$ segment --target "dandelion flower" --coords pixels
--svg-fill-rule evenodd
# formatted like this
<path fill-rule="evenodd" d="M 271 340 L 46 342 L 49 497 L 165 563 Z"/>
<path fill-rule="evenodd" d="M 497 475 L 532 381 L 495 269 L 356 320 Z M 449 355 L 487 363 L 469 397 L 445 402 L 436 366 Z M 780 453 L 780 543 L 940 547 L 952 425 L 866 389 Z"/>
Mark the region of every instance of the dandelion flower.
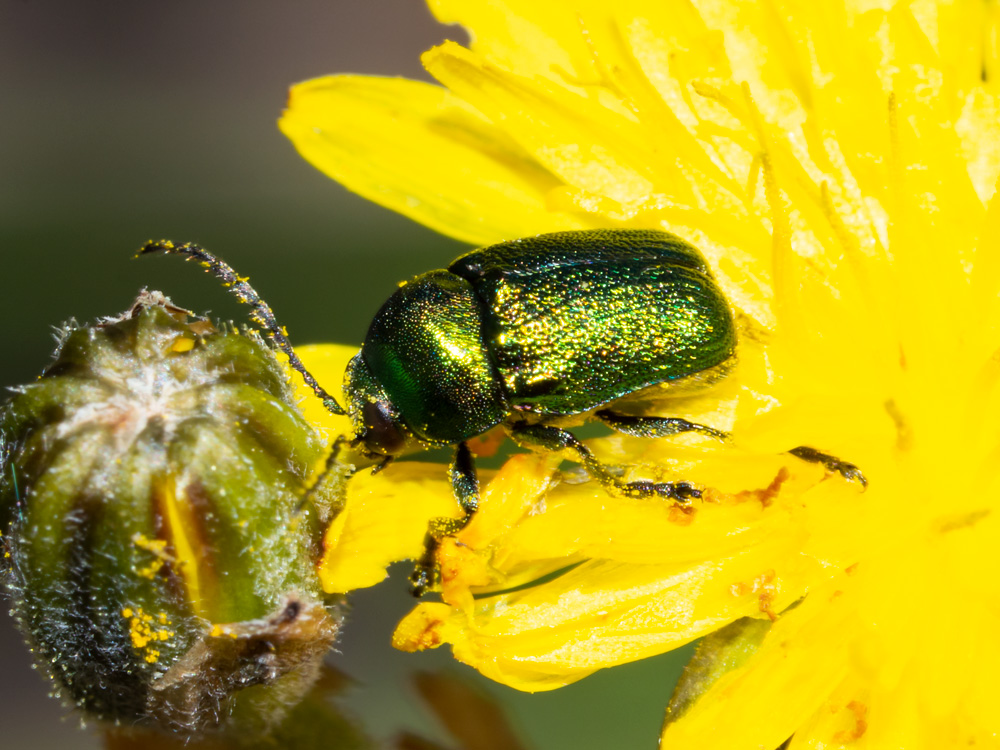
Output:
<path fill-rule="evenodd" d="M 656 227 L 682 236 L 702 249 L 742 322 L 738 369 L 719 390 L 678 404 L 679 415 L 732 432 L 731 442 L 602 438 L 589 443 L 602 459 L 633 471 L 696 482 L 708 489 L 693 511 L 609 496 L 600 487 L 557 471 L 558 456 L 517 455 L 485 486 L 482 512 L 441 550 L 444 601 L 422 603 L 398 626 L 396 644 L 413 650 L 450 642 L 457 658 L 502 682 L 527 691 L 556 688 L 599 669 L 664 651 L 710 634 L 668 710 L 663 747 L 775 748 L 792 736 L 789 747 L 983 747 L 998 743 L 1000 580 L 992 553 L 998 546 L 1000 371 L 1000 205 L 994 189 L 1000 167 L 997 6 L 994 2 L 834 0 L 746 3 L 733 0 L 570 2 L 431 0 L 437 18 L 471 30 L 471 48 L 448 42 L 424 55 L 425 66 L 441 84 L 338 75 L 295 86 L 281 127 L 308 160 L 352 190 L 451 236 L 479 245 L 541 232 L 592 227 Z M 387 560 L 419 555 L 420 517 L 457 513 L 442 470 L 404 464 L 352 484 L 347 509 L 330 530 L 323 576 L 328 589 L 376 583 Z M 786 453 L 799 444 L 813 446 L 862 467 L 869 490 Z M 379 523 L 400 531 L 371 538 Z"/>

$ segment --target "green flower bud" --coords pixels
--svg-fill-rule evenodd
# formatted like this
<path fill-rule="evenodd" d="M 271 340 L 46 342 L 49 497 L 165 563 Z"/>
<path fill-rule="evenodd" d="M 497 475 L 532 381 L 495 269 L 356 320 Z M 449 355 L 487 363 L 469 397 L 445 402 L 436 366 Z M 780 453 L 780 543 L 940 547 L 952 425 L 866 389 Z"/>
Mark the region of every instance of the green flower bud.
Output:
<path fill-rule="evenodd" d="M 54 361 L 35 383 L 19 388 L 0 412 L 0 528 L 13 611 L 36 655 L 60 687 L 56 689 L 91 716 L 192 732 L 224 725 L 235 714 L 265 725 L 275 720 L 307 690 L 337 633 L 338 608 L 324 606 L 314 568 L 319 542 L 317 508 L 325 493 L 305 493 L 325 447 L 291 400 L 287 375 L 270 350 L 253 336 L 218 329 L 174 306 L 159 293 L 143 293 L 128 313 L 90 326 L 72 326 L 64 333 Z"/>

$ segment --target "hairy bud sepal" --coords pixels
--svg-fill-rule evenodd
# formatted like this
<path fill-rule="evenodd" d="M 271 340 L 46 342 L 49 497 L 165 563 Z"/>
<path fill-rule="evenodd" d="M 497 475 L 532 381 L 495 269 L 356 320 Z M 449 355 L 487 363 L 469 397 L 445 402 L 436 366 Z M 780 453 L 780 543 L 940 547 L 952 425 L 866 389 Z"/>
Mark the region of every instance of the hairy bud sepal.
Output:
<path fill-rule="evenodd" d="M 305 493 L 325 446 L 292 401 L 286 373 L 267 347 L 254 337 L 196 320 L 158 293 L 143 293 L 129 312 L 93 325 L 67 327 L 53 362 L 35 383 L 20 388 L 0 412 L 2 475 L 0 479 L 0 527 L 13 612 L 40 662 L 56 681 L 57 691 L 94 718 L 193 732 L 217 728 L 238 716 L 248 725 L 263 726 L 277 719 L 309 686 L 338 629 L 337 608 L 323 603 L 314 570 L 323 492 Z"/>

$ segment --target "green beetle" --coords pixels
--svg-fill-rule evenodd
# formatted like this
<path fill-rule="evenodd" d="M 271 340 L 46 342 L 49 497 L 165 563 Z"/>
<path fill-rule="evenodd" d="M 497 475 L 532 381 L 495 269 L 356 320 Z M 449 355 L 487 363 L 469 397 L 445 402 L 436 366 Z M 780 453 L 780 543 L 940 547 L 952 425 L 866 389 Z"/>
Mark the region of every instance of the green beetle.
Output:
<path fill-rule="evenodd" d="M 477 508 L 480 493 L 468 441 L 500 424 L 520 446 L 546 450 L 574 450 L 587 471 L 610 491 L 631 496 L 661 496 L 681 503 L 700 496 L 700 490 L 686 482 L 623 481 L 566 428 L 594 417 L 616 431 L 648 438 L 693 431 L 723 440 L 723 432 L 679 418 L 629 414 L 629 402 L 695 391 L 722 379 L 734 364 L 737 338 L 732 311 L 700 252 L 681 238 L 663 231 L 630 229 L 561 232 L 496 244 L 461 256 L 446 269 L 429 271 L 400 286 L 375 315 L 361 349 L 348 366 L 344 388 L 355 434 L 352 447 L 382 467 L 396 457 L 433 446 L 457 446 L 450 474 L 455 495 L 466 515 L 460 519 L 437 519 L 428 533 L 427 550 L 412 578 L 415 592 L 420 593 L 434 583 L 433 553 L 437 540 L 462 528 Z M 333 413 L 346 413 L 302 367 L 266 303 L 226 265 L 196 246 L 150 243 L 141 252 L 167 251 L 196 258 L 223 279 L 240 298 L 254 306 L 256 318 Z M 805 446 L 791 452 L 863 483 L 865 479 L 854 466 Z"/>

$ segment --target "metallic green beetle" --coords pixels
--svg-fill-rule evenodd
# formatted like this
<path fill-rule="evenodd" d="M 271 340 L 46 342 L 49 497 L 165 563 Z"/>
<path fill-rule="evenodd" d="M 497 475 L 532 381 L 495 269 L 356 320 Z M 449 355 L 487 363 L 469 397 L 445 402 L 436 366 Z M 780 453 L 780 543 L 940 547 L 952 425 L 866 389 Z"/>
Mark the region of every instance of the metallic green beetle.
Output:
<path fill-rule="evenodd" d="M 427 272 L 400 286 L 376 314 L 359 353 L 349 363 L 344 388 L 355 434 L 352 447 L 382 467 L 397 456 L 436 446 L 457 445 L 450 474 L 455 495 L 466 515 L 459 520 L 437 519 L 428 532 L 427 551 L 412 577 L 418 594 L 434 583 L 433 553 L 437 540 L 462 528 L 479 505 L 478 483 L 467 441 L 500 424 L 519 445 L 544 450 L 574 450 L 589 473 L 611 491 L 631 496 L 661 496 L 681 503 L 700 496 L 700 490 L 686 482 L 622 481 L 565 428 L 594 417 L 617 432 L 654 438 L 692 431 L 722 439 L 726 433 L 682 419 L 629 413 L 631 402 L 695 391 L 722 379 L 734 364 L 737 336 L 731 308 L 698 250 L 677 236 L 656 230 L 588 230 L 556 233 L 496 244 L 461 256 L 446 269 Z M 167 251 L 195 257 L 224 280 L 244 300 L 255 306 L 255 316 L 332 412 L 346 413 L 302 368 L 265 302 L 227 266 L 196 246 L 150 243 L 142 252 Z M 855 467 L 805 446 L 791 452 L 863 483 L 865 479 Z"/>
<path fill-rule="evenodd" d="M 502 423 L 515 435 L 528 424 L 545 424 L 592 412 L 614 425 L 614 402 L 633 398 L 648 388 L 686 390 L 712 382 L 724 375 L 734 357 L 736 332 L 729 306 L 698 250 L 673 235 L 649 230 L 593 231 L 557 233 L 499 244 L 465 254 L 445 269 L 428 272 L 401 286 L 376 314 L 360 352 L 349 365 L 345 390 L 357 436 L 372 453 L 393 456 L 429 445 L 459 444 Z"/>

